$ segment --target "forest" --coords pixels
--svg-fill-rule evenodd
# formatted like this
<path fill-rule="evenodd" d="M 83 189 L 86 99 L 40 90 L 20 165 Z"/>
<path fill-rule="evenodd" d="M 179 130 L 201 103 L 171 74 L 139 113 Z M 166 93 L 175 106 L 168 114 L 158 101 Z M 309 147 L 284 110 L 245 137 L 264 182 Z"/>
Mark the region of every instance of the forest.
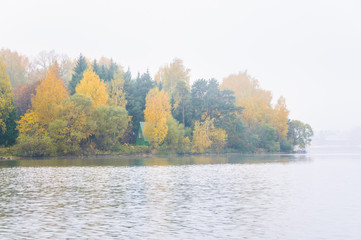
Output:
<path fill-rule="evenodd" d="M 75 60 L 65 55 L 43 51 L 30 60 L 27 56 L 8 49 L 0 49 L 0 153 L 22 156 L 45 156 L 103 154 L 170 153 L 183 154 L 187 153 L 228 152 L 254 153 L 271 152 L 291 152 L 305 149 L 310 144 L 313 133 L 311 126 L 298 120 L 290 119 L 285 98 L 281 97 L 273 104 L 271 92 L 261 88 L 259 81 L 245 72 L 227 75 L 221 82 L 215 79 L 199 79 L 190 83 L 190 69 L 186 68 L 182 60 L 177 58 L 168 64 L 161 66 L 153 78 L 148 71 L 132 76 L 130 69 L 126 70 L 110 58 L 90 59 L 80 54 Z M 143 132 L 148 144 L 138 145 L 136 139 L 142 136 L 139 132 L 141 122 L 145 123 Z"/>

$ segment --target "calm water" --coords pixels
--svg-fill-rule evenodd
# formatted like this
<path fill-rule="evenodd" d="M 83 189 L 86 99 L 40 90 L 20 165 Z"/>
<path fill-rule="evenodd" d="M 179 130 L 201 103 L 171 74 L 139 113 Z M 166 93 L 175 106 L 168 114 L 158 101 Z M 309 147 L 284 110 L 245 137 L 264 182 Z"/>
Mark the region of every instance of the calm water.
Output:
<path fill-rule="evenodd" d="M 0 161 L 0 239 L 15 239 L 28 238 L 35 239 L 50 238 L 54 239 L 75 238 L 107 239 L 111 238 L 132 239 L 305 239 L 361 239 L 361 154 L 311 154 L 309 155 L 284 155 L 242 156 L 238 155 L 201 157 L 130 159 L 125 158 L 60 160 L 32 160 Z"/>

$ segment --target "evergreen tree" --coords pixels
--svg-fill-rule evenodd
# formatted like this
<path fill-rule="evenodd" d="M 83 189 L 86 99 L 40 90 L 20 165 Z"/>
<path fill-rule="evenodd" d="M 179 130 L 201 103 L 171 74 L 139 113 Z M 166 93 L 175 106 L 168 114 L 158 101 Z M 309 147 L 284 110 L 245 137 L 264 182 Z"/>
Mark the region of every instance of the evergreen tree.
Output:
<path fill-rule="evenodd" d="M 138 73 L 136 80 L 132 80 L 130 71 L 129 69 L 124 75 L 124 81 L 125 79 L 124 87 L 124 91 L 125 89 L 127 103 L 126 108 L 129 114 L 132 118 L 131 143 L 134 143 L 137 131 L 139 126 L 139 122 L 144 122 L 144 113 L 145 107 L 146 97 L 150 89 L 152 89 L 155 85 L 155 84 L 150 75 L 148 71 L 140 76 Z"/>
<path fill-rule="evenodd" d="M 17 129 L 17 123 L 16 125 L 17 115 L 16 108 L 13 108 L 12 112 L 10 112 L 9 116 L 5 121 L 6 128 L 6 132 L 0 131 L 0 146 L 2 145 L 9 146 L 15 144 L 17 138 L 19 134 L 18 130 Z"/>
<path fill-rule="evenodd" d="M 85 71 L 88 67 L 88 65 L 86 61 L 85 57 L 80 54 L 79 58 L 78 58 L 76 66 L 74 69 L 74 73 L 73 73 L 71 81 L 69 83 L 68 90 L 69 90 L 71 95 L 73 95 L 75 93 L 75 89 L 77 85 L 83 77 L 84 70 Z"/>

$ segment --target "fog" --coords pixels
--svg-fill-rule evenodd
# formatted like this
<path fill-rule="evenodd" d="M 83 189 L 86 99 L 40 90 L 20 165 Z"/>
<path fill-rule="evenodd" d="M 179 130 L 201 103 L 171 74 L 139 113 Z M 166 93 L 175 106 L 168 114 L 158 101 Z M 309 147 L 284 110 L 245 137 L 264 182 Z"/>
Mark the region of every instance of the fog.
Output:
<path fill-rule="evenodd" d="M 191 80 L 214 77 L 220 81 L 230 74 L 246 70 L 252 76 L 259 80 L 262 88 L 272 91 L 275 100 L 281 95 L 285 97 L 290 111 L 290 117 L 311 124 L 315 131 L 330 130 L 335 131 L 348 130 L 361 125 L 361 109 L 358 105 L 361 101 L 361 70 L 361 1 L 176 1 L 6 1 L 1 1 L 1 15 L 0 48 L 8 48 L 29 56 L 34 56 L 42 50 L 54 50 L 59 53 L 64 53 L 74 58 L 81 53 L 90 58 L 111 57 L 125 68 L 130 67 L 133 73 L 148 71 L 154 76 L 160 66 L 170 62 L 176 57 L 181 58 L 186 66 L 191 69 Z"/>

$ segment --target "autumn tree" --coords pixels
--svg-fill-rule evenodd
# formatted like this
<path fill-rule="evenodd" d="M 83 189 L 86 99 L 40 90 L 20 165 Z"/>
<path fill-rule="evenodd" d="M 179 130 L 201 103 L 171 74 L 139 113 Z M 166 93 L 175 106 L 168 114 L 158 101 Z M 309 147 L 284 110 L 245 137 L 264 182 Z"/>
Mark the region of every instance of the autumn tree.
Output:
<path fill-rule="evenodd" d="M 168 117 L 169 119 L 171 109 L 168 96 L 163 90 L 161 91 L 157 88 L 153 88 L 148 92 L 146 99 L 146 107 L 144 111 L 145 124 L 145 128 L 144 133 L 147 137 L 150 144 L 154 147 L 158 147 L 164 140 L 167 134 L 168 129 L 167 122 Z"/>
<path fill-rule="evenodd" d="M 18 122 L 18 129 L 20 133 L 15 146 L 15 154 L 23 156 L 46 156 L 50 155 L 54 153 L 54 146 L 48 134 L 47 128 L 42 122 L 36 112 L 30 110 L 24 114 Z"/>
<path fill-rule="evenodd" d="M 74 95 L 64 100 L 62 104 L 62 110 L 59 115 L 59 118 L 50 123 L 49 128 L 49 133 L 51 138 L 55 144 L 57 148 L 57 152 L 63 154 L 74 153 L 80 151 L 81 147 L 85 145 L 88 139 L 94 132 L 96 128 L 96 124 L 91 117 L 94 110 L 93 103 L 90 97 L 86 97 L 80 94 L 74 94 Z"/>
<path fill-rule="evenodd" d="M 108 86 L 109 95 L 108 104 L 114 106 L 124 107 L 125 108 L 127 103 L 126 96 L 125 98 L 124 83 L 123 74 L 119 71 L 117 71 L 114 75 L 114 79 L 112 80 L 111 81 Z"/>
<path fill-rule="evenodd" d="M 160 68 L 156 75 L 155 74 L 155 79 L 158 84 L 161 84 L 165 92 L 172 96 L 178 82 L 185 82 L 188 89 L 190 88 L 190 79 L 189 72 L 190 74 L 190 69 L 185 68 L 181 59 L 175 58 L 172 63 L 171 63 Z"/>
<path fill-rule="evenodd" d="M 272 120 L 271 118 L 271 123 L 274 128 L 275 128 L 277 137 L 279 139 L 285 138 L 287 134 L 288 130 L 288 126 L 287 122 L 288 122 L 289 111 L 287 108 L 284 97 L 280 97 L 277 102 L 277 103 L 274 108 L 274 114 Z"/>
<path fill-rule="evenodd" d="M 80 55 L 76 63 L 76 65 L 74 69 L 74 73 L 73 74 L 70 83 L 69 81 L 68 89 L 71 95 L 75 93 L 76 87 L 83 77 L 83 75 L 85 71 L 88 67 L 87 61 L 86 61 L 85 57 L 80 54 Z"/>
<path fill-rule="evenodd" d="M 33 110 L 37 115 L 42 124 L 48 126 L 48 124 L 57 118 L 61 109 L 61 104 L 64 99 L 68 97 L 68 94 L 65 87 L 64 82 L 59 76 L 58 71 L 58 66 L 55 62 L 49 69 L 46 75 L 46 78 L 42 80 L 40 84 L 36 89 L 36 95 L 32 98 L 32 102 Z"/>
<path fill-rule="evenodd" d="M 5 132 L 6 130 L 5 120 L 9 117 L 10 113 L 13 111 L 14 107 L 12 103 L 13 99 L 13 95 L 11 91 L 11 86 L 8 75 L 5 71 L 6 68 L 5 63 L 4 65 L 0 59 L 0 127 L 1 131 Z"/>
<path fill-rule="evenodd" d="M 83 78 L 77 86 L 76 89 L 76 93 L 81 94 L 85 96 L 90 97 L 93 102 L 95 108 L 96 107 L 97 107 L 107 103 L 108 97 L 109 97 L 104 82 L 99 77 L 92 69 L 90 66 L 84 73 Z"/>
<path fill-rule="evenodd" d="M 37 113 L 31 110 L 28 111 L 28 112 L 24 114 L 18 122 L 18 128 L 20 135 L 36 136 L 37 135 L 45 135 L 47 134 L 47 130 L 45 125 L 41 122 L 39 117 Z"/>
<path fill-rule="evenodd" d="M 1 139 L 0 141 L 0 145 L 9 145 L 14 143 L 14 139 L 17 135 L 15 120 L 16 120 L 16 108 L 14 107 L 13 94 L 11 91 L 11 86 L 8 74 L 6 72 L 6 68 L 0 59 L 0 135 Z"/>
<path fill-rule="evenodd" d="M 245 72 L 243 73 L 233 74 L 224 79 L 220 87 L 222 89 L 229 89 L 233 91 L 235 95 L 236 101 L 236 105 L 239 106 L 244 107 L 244 109 L 241 116 L 245 124 L 252 129 L 255 129 L 262 125 L 270 122 L 273 116 L 273 110 L 271 102 L 272 98 L 271 92 L 261 89 L 257 80 L 251 77 Z"/>
<path fill-rule="evenodd" d="M 128 125 L 129 120 L 127 112 L 124 107 L 115 106 L 106 106 L 102 105 L 94 110 L 92 117 L 96 125 L 94 133 L 94 140 L 98 149 L 105 150 L 110 150 L 114 147 L 119 146 L 119 140 L 123 137 Z"/>
<path fill-rule="evenodd" d="M 220 128 L 215 128 L 214 125 L 214 120 L 208 117 L 203 121 L 196 121 L 195 124 L 193 132 L 192 148 L 192 152 L 201 153 L 211 148 L 215 150 L 220 151 L 225 145 L 227 141 L 227 135 L 226 131 Z"/>
<path fill-rule="evenodd" d="M 32 108 L 31 98 L 35 95 L 36 95 L 36 88 L 40 85 L 41 81 L 37 79 L 37 81 L 31 83 L 19 85 L 14 89 L 14 102 L 17 109 L 17 113 L 19 117 L 25 114 L 28 110 Z"/>
<path fill-rule="evenodd" d="M 6 70 L 5 71 L 9 76 L 10 82 L 12 87 L 15 87 L 22 84 L 26 83 L 27 78 L 26 80 L 27 69 L 29 65 L 29 59 L 25 56 L 19 54 L 15 51 L 11 51 L 10 49 L 1 49 L 0 52 L 0 58 L 6 66 Z"/>
<path fill-rule="evenodd" d="M 174 119 L 172 115 L 170 115 L 167 120 L 167 124 L 168 128 L 167 134 L 164 140 L 164 144 L 166 148 L 174 151 L 178 153 L 182 153 L 189 152 L 190 150 L 190 141 L 188 136 L 184 136 L 186 135 L 186 130 L 183 125 L 179 123 L 176 119 Z"/>

